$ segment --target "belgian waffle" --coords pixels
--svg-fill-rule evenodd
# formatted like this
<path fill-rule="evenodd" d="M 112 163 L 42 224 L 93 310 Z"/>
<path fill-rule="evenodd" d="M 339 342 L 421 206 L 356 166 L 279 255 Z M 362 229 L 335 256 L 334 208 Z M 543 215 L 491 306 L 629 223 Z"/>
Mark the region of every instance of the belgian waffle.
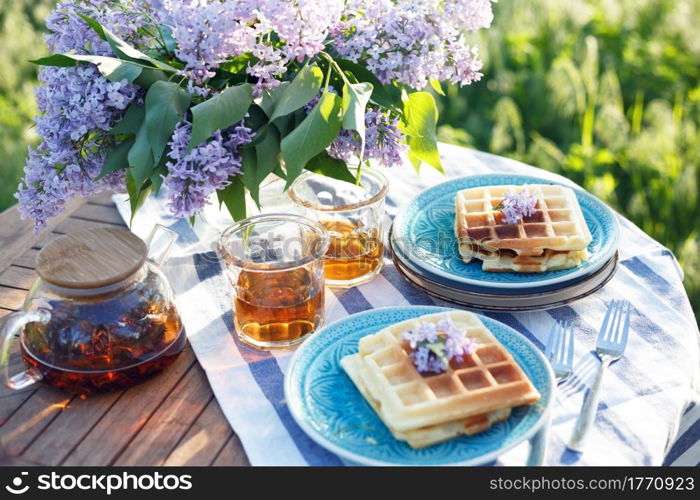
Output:
<path fill-rule="evenodd" d="M 534 215 L 524 218 L 516 224 L 507 224 L 500 211 L 496 209 L 503 199 L 507 190 L 512 189 L 518 193 L 524 186 L 490 186 L 466 189 L 457 193 L 455 204 L 456 213 L 455 224 L 455 232 L 458 239 L 460 253 L 464 262 L 469 262 L 479 252 L 488 257 L 492 257 L 494 253 L 499 257 L 503 250 L 508 250 L 519 256 L 542 256 L 547 250 L 560 252 L 579 251 L 585 250 L 592 239 L 574 192 L 569 188 L 558 185 L 529 185 L 525 187 L 536 196 L 537 202 Z M 548 257 L 538 264 L 546 270 L 553 269 L 546 264 L 552 259 Z M 508 263 L 503 264 L 498 268 L 517 270 L 518 263 L 511 260 L 513 268 L 507 268 Z M 574 262 L 585 255 L 579 254 L 568 262 Z"/>
<path fill-rule="evenodd" d="M 587 249 L 576 251 L 560 251 L 545 249 L 542 255 L 535 256 L 529 255 L 518 255 L 514 251 L 506 250 L 495 252 L 488 252 L 479 247 L 473 247 L 469 250 L 471 256 L 482 260 L 482 270 L 492 272 L 531 272 L 536 273 L 571 268 L 579 265 L 590 258 Z M 467 260 L 463 254 L 463 260 Z"/>
<path fill-rule="evenodd" d="M 417 371 L 410 356 L 410 347 L 402 338 L 403 333 L 425 321 L 438 322 L 443 318 L 445 313 L 438 313 L 394 324 L 375 334 L 362 338 L 359 343 L 359 355 L 366 368 L 363 379 L 367 390 L 382 410 L 382 418 L 393 431 L 403 432 L 453 422 L 516 406 L 535 403 L 541 396 L 508 352 L 474 314 L 464 311 L 450 311 L 449 315 L 453 323 L 477 343 L 477 351 L 465 357 L 461 363 L 453 361 L 446 372 L 439 374 L 422 374 Z"/>
<path fill-rule="evenodd" d="M 355 354 L 341 358 L 341 365 L 364 397 L 373 408 L 396 439 L 405 441 L 412 447 L 418 449 L 433 445 L 463 435 L 472 435 L 486 430 L 496 423 L 506 419 L 511 415 L 511 408 L 500 409 L 483 415 L 479 415 L 441 424 L 401 432 L 391 427 L 385 416 L 379 401 L 372 397 L 365 381 L 367 377 L 367 369 L 359 354 Z"/>

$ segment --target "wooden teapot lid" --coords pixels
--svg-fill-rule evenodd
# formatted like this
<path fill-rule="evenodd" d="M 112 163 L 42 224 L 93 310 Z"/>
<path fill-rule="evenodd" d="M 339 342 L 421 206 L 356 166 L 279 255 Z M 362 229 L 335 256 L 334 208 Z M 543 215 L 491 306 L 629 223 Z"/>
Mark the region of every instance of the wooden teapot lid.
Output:
<path fill-rule="evenodd" d="M 140 269 L 146 260 L 148 252 L 146 244 L 139 238 L 127 230 L 116 228 L 99 228 L 64 235 L 46 245 L 37 255 L 36 269 L 40 277 L 47 282 L 57 286 L 75 289 L 88 289 L 104 287 L 126 279 Z"/>

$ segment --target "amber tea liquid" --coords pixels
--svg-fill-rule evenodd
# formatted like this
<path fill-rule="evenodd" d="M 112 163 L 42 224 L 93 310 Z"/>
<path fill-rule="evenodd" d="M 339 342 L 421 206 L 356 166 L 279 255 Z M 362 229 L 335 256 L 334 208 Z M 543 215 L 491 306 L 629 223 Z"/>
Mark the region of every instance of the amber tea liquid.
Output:
<path fill-rule="evenodd" d="M 234 296 L 234 317 L 237 330 L 244 335 L 243 340 L 252 343 L 258 347 L 265 347 L 269 343 L 293 345 L 320 327 L 324 304 L 323 291 L 310 271 L 304 267 L 292 270 L 272 272 L 243 271 L 239 274 Z"/>
<path fill-rule="evenodd" d="M 330 233 L 330 245 L 323 262 L 326 279 L 337 281 L 351 281 L 373 273 L 381 266 L 383 255 L 383 244 L 378 229 L 364 229 L 360 226 L 344 221 L 323 221 L 322 223 Z"/>
<path fill-rule="evenodd" d="M 148 306 L 143 310 L 135 309 L 133 317 L 125 317 L 118 327 L 76 321 L 71 318 L 62 320 L 60 311 L 54 311 L 55 318 L 49 325 L 31 324 L 26 327 L 21 344 L 22 357 L 27 367 L 41 373 L 43 381 L 65 392 L 84 395 L 101 392 L 122 390 L 140 383 L 161 372 L 173 363 L 186 345 L 186 337 L 180 320 L 174 309 L 164 308 L 158 304 Z M 80 335 L 90 340 L 82 343 L 72 343 Z M 27 339 L 32 339 L 32 349 L 27 349 Z"/>

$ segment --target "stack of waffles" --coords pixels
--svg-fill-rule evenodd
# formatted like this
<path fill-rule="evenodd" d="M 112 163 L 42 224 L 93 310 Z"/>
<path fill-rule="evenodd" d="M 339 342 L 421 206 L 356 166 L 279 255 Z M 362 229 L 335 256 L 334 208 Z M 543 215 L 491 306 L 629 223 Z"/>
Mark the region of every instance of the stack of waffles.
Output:
<path fill-rule="evenodd" d="M 558 185 L 529 185 L 525 186 L 491 186 L 466 189 L 457 193 L 456 202 L 455 232 L 458 240 L 461 258 L 466 264 L 475 258 L 482 260 L 482 270 L 487 271 L 543 272 L 578 266 L 589 258 L 587 248 L 592 238 L 573 189 Z M 508 190 L 518 192 L 526 189 L 537 198 L 534 215 L 525 217 L 516 224 L 507 224 L 498 208 Z"/>
<path fill-rule="evenodd" d="M 422 448 L 463 435 L 476 434 L 509 417 L 513 407 L 532 404 L 540 400 L 540 394 L 510 354 L 474 314 L 464 311 L 449 311 L 449 317 L 453 324 L 476 342 L 476 350 L 463 358 L 462 362 L 451 361 L 446 371 L 438 374 L 419 372 L 414 365 L 409 344 L 402 339 L 405 332 L 418 327 L 425 322 L 438 323 L 445 318 L 445 313 L 433 314 L 394 324 L 374 334 L 361 338 L 358 353 L 346 356 L 341 361 L 342 366 L 364 397 L 396 438 L 407 442 L 412 448 Z"/>

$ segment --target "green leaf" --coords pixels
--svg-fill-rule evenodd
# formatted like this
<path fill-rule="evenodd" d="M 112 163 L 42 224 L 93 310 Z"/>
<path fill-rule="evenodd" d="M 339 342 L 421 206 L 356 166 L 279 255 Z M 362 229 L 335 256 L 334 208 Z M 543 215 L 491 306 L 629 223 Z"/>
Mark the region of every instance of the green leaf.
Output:
<path fill-rule="evenodd" d="M 362 65 L 344 58 L 334 58 L 334 60 L 341 69 L 348 74 L 353 76 L 358 82 L 367 82 L 372 83 L 374 87 L 383 87 L 383 85 L 374 73 Z"/>
<path fill-rule="evenodd" d="M 182 120 L 189 106 L 191 95 L 177 84 L 172 82 L 157 81 L 153 84 L 147 93 L 145 100 L 145 118 L 144 125 L 146 130 L 148 142 L 153 153 L 153 164 L 158 163 L 173 132 L 178 122 Z"/>
<path fill-rule="evenodd" d="M 307 116 L 307 112 L 302 108 L 300 108 L 293 113 L 287 116 L 291 118 L 291 125 L 294 130 L 297 127 L 305 120 Z"/>
<path fill-rule="evenodd" d="M 264 138 L 254 149 L 243 149 L 243 172 L 242 181 L 250 193 L 252 198 L 259 207 L 259 188 L 265 178 L 277 168 L 279 168 L 280 162 L 280 137 L 278 131 L 273 127 L 268 128 Z M 253 153 L 252 157 L 246 157 L 249 151 Z"/>
<path fill-rule="evenodd" d="M 169 53 L 174 53 L 177 47 L 177 43 L 173 34 L 172 28 L 166 25 L 159 25 L 159 30 L 163 37 L 163 41 L 166 49 Z"/>
<path fill-rule="evenodd" d="M 241 178 L 243 184 L 247 188 L 256 204 L 260 208 L 259 197 L 259 190 L 260 182 L 258 181 L 257 168 L 257 155 L 255 149 L 250 148 L 241 150 L 241 157 L 243 174 Z"/>
<path fill-rule="evenodd" d="M 259 106 L 253 105 L 248 110 L 248 115 L 246 118 L 246 124 L 254 130 L 258 130 L 268 124 L 268 117 L 264 112 Z"/>
<path fill-rule="evenodd" d="M 227 72 L 235 74 L 239 73 L 244 72 L 250 62 L 254 59 L 252 54 L 242 54 L 235 56 L 228 59 L 224 62 L 219 65 L 219 69 L 223 70 Z"/>
<path fill-rule="evenodd" d="M 343 119 L 342 125 L 344 129 L 357 131 L 361 141 L 361 149 L 359 157 L 361 160 L 364 156 L 365 140 L 365 110 L 372 93 L 373 85 L 367 82 L 351 84 L 346 83 L 343 89 L 342 103 Z"/>
<path fill-rule="evenodd" d="M 97 21 L 93 19 L 88 16 L 78 13 L 79 16 L 96 32 L 101 39 L 107 41 L 107 37 L 101 24 Z"/>
<path fill-rule="evenodd" d="M 137 134 L 133 145 L 129 151 L 127 157 L 129 166 L 131 167 L 130 171 L 135 181 L 140 185 L 149 177 L 154 166 L 153 154 L 149 142 L 145 122 Z"/>
<path fill-rule="evenodd" d="M 286 172 L 282 168 L 281 164 L 279 165 L 273 169 L 273 173 L 280 178 L 284 180 L 288 179 L 287 178 Z"/>
<path fill-rule="evenodd" d="M 217 195 L 220 202 L 226 206 L 233 219 L 236 221 L 244 219 L 246 214 L 245 188 L 239 176 L 235 176 L 231 178 L 231 184 L 224 189 L 217 191 Z"/>
<path fill-rule="evenodd" d="M 395 95 L 387 90 L 387 86 L 383 85 L 381 81 L 370 71 L 366 67 L 346 59 L 338 58 L 335 61 L 344 72 L 350 74 L 359 82 L 367 82 L 372 84 L 373 88 L 371 100 L 384 107 L 392 108 L 400 106 L 400 98 L 398 101 Z"/>
<path fill-rule="evenodd" d="M 292 114 L 276 119 L 273 125 L 283 137 L 289 134 L 295 127 L 295 122 L 294 117 Z"/>
<path fill-rule="evenodd" d="M 128 158 L 128 153 L 136 140 L 132 138 L 118 144 L 107 153 L 103 166 L 99 174 L 94 180 L 97 181 L 121 169 L 125 169 L 129 167 Z"/>
<path fill-rule="evenodd" d="M 260 178 L 261 182 L 270 173 L 274 171 L 274 169 L 280 165 L 280 136 L 277 130 L 272 127 L 269 128 L 266 136 L 262 142 L 256 146 L 256 150 L 258 159 L 258 164 L 261 169 L 262 176 Z"/>
<path fill-rule="evenodd" d="M 110 135 L 131 134 L 137 134 L 143 123 L 145 112 L 145 107 L 134 102 L 127 108 L 127 109 L 121 120 L 108 132 Z"/>
<path fill-rule="evenodd" d="M 408 145 L 410 149 L 408 155 L 409 159 L 417 170 L 424 161 L 444 174 L 437 147 L 436 127 L 438 112 L 433 96 L 427 92 L 413 92 L 407 96 L 404 106 L 404 114 L 405 118 L 404 131 L 408 136 Z"/>
<path fill-rule="evenodd" d="M 430 79 L 430 84 L 435 91 L 439 94 L 443 96 L 445 96 L 446 95 L 443 89 L 439 80 L 435 79 Z"/>
<path fill-rule="evenodd" d="M 146 68 L 144 67 L 140 75 L 134 82 L 144 89 L 149 89 L 155 82 L 160 81 L 168 81 L 169 77 L 166 73 L 158 69 L 152 68 Z"/>
<path fill-rule="evenodd" d="M 310 102 L 319 93 L 323 78 L 323 73 L 317 65 L 314 64 L 303 67 L 292 81 L 279 95 L 269 116 L 271 121 L 288 114 L 302 107 Z"/>
<path fill-rule="evenodd" d="M 49 66 L 62 67 L 71 67 L 76 65 L 76 59 L 72 58 L 68 55 L 62 54 L 52 54 L 48 56 L 28 61 L 37 65 Z"/>
<path fill-rule="evenodd" d="M 187 153 L 212 136 L 215 131 L 225 129 L 235 124 L 244 118 L 252 102 L 252 89 L 250 83 L 227 88 L 220 93 L 193 107 L 192 108 L 193 121 L 190 141 L 187 148 Z"/>
<path fill-rule="evenodd" d="M 101 38 L 107 41 L 120 59 L 132 60 L 148 62 L 155 67 L 168 72 L 176 72 L 177 69 L 163 62 L 149 56 L 128 44 L 114 33 L 93 19 L 82 14 L 78 14 L 85 22 L 92 27 Z"/>
<path fill-rule="evenodd" d="M 138 78 L 145 66 L 135 63 L 111 57 L 92 55 L 70 54 L 54 54 L 49 56 L 31 61 L 32 62 L 39 65 L 49 66 L 68 67 L 74 66 L 78 63 L 87 63 L 94 64 L 103 76 L 114 82 L 125 80 L 132 82 Z"/>
<path fill-rule="evenodd" d="M 255 98 L 255 103 L 263 110 L 267 117 L 272 116 L 272 113 L 277 102 L 290 83 L 285 81 L 270 89 L 264 89 L 259 97 Z"/>
<path fill-rule="evenodd" d="M 165 155 L 159 164 L 153 169 L 149 178 L 151 182 L 152 186 L 152 193 L 156 195 L 158 194 L 162 185 L 163 181 L 163 176 L 167 175 L 168 171 L 166 165 Z"/>
<path fill-rule="evenodd" d="M 339 180 L 354 184 L 356 183 L 356 178 L 348 168 L 344 161 L 330 157 L 326 151 L 324 150 L 308 162 L 305 168 L 310 171 L 319 174 Z"/>
<path fill-rule="evenodd" d="M 282 156 L 286 164 L 287 176 L 287 188 L 296 179 L 310 159 L 324 150 L 335 138 L 340 130 L 341 122 L 339 115 L 341 104 L 341 97 L 326 91 L 317 104 L 311 111 L 303 122 L 282 140 L 281 147 Z"/>
<path fill-rule="evenodd" d="M 151 191 L 150 180 L 143 184 L 137 183 L 129 170 L 126 171 L 126 185 L 129 196 L 130 207 L 131 209 L 130 225 L 132 224 L 137 211 L 143 204 Z"/>

